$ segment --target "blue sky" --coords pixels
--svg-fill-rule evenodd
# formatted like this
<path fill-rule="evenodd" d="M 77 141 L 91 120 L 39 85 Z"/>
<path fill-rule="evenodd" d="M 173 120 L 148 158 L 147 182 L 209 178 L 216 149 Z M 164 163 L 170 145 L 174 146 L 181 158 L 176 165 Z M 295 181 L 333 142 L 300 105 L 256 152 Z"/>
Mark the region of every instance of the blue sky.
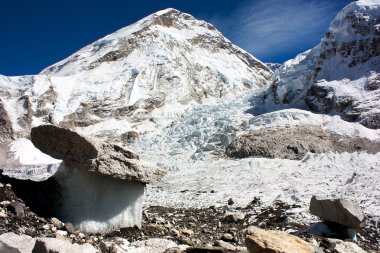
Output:
<path fill-rule="evenodd" d="M 65 58 L 76 51 L 98 39 L 161 9 L 172 7 L 191 14 L 197 18 L 205 20 L 213 24 L 231 41 L 265 62 L 282 62 L 318 44 L 325 31 L 336 14 L 351 1 L 345 0 L 209 0 L 106 0 L 2 0 L 0 4 L 0 74 L 7 75 L 13 75 L 36 74 L 46 67 Z"/>

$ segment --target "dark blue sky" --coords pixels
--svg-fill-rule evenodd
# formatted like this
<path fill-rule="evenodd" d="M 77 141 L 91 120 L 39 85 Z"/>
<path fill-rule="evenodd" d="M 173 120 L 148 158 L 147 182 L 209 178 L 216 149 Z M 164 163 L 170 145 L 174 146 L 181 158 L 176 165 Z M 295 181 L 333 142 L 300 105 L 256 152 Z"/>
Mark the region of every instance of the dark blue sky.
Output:
<path fill-rule="evenodd" d="M 0 74 L 7 75 L 15 75 L 36 74 L 46 67 L 66 57 L 96 40 L 136 21 L 154 12 L 165 8 L 172 7 L 191 14 L 197 18 L 211 22 L 229 39 L 261 60 L 267 62 L 282 62 L 312 47 L 318 43 L 335 15 L 350 1 L 342 0 L 204 0 L 94 0 L 1 0 L 0 7 Z"/>

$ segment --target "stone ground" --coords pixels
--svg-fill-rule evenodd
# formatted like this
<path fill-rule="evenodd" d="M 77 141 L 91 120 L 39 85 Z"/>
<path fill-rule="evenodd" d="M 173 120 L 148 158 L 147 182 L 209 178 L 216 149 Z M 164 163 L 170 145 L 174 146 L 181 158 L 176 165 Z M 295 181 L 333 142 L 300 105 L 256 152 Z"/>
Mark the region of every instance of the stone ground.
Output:
<path fill-rule="evenodd" d="M 298 206 L 278 202 L 269 207 L 261 206 L 259 199 L 254 199 L 247 207 L 241 208 L 234 207 L 231 200 L 227 200 L 225 206 L 216 208 L 212 206 L 206 209 L 179 209 L 156 206 L 145 209 L 143 213 L 143 220 L 141 229 L 137 228 L 126 228 L 118 230 L 104 236 L 99 235 L 84 235 L 78 231 L 72 231 L 68 228 L 57 229 L 53 224 L 50 218 L 41 217 L 33 212 L 24 204 L 23 200 L 17 197 L 13 190 L 13 186 L 7 183 L 4 176 L 0 176 L 0 234 L 7 232 L 12 232 L 29 235 L 33 237 L 65 237 L 73 242 L 82 243 L 90 243 L 99 248 L 103 241 L 118 237 L 124 238 L 131 242 L 153 238 L 162 238 L 171 240 L 179 244 L 183 244 L 195 247 L 216 245 L 236 250 L 244 246 L 247 228 L 252 225 L 268 230 L 280 230 L 290 232 L 306 228 L 305 225 L 291 222 L 286 211 Z M 356 243 L 364 249 L 370 252 L 379 252 L 380 225 L 368 217 L 365 222 L 364 227 L 360 230 Z M 300 235 L 305 241 L 316 242 L 325 249 L 325 252 L 334 252 L 328 250 L 330 243 L 326 238 L 307 235 Z M 24 213 L 16 211 L 14 203 L 20 203 L 23 207 Z"/>

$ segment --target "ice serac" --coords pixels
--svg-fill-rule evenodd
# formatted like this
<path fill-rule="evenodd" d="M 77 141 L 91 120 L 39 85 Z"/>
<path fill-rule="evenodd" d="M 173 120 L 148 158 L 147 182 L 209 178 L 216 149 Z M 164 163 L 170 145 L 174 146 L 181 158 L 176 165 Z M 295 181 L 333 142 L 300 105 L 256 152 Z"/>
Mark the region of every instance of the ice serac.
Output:
<path fill-rule="evenodd" d="M 367 127 L 376 129 L 380 128 L 380 106 L 379 102 L 380 92 L 380 1 L 368 0 L 359 0 L 349 4 L 335 17 L 320 44 L 308 51 L 299 55 L 293 60 L 285 62 L 281 68 L 277 70 L 272 83 L 268 91 L 268 100 L 276 104 L 288 104 L 305 105 L 313 110 L 324 113 L 333 111 L 341 114 L 346 120 L 359 122 Z"/>

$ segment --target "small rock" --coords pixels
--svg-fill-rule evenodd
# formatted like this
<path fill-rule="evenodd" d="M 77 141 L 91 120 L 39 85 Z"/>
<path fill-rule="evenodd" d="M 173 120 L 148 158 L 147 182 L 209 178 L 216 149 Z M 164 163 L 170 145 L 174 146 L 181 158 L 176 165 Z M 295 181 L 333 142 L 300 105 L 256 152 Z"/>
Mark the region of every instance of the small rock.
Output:
<path fill-rule="evenodd" d="M 21 218 L 25 216 L 24 208 L 22 204 L 18 202 L 11 202 L 7 207 L 8 210 L 13 213 L 18 217 Z"/>
<path fill-rule="evenodd" d="M 237 248 L 233 245 L 222 240 L 218 240 L 214 242 L 214 246 L 219 246 L 223 248 L 228 250 L 235 251 L 236 249 Z"/>
<path fill-rule="evenodd" d="M 8 216 L 3 209 L 2 211 L 1 209 L 0 214 L 0 218 L 7 218 Z"/>
<path fill-rule="evenodd" d="M 60 236 L 65 236 L 65 238 L 68 234 L 68 232 L 66 231 L 61 230 L 57 230 L 56 233 L 57 234 L 62 235 Z"/>
<path fill-rule="evenodd" d="M 222 240 L 227 241 L 233 241 L 234 240 L 234 236 L 228 233 L 224 233 L 221 238 Z"/>
<path fill-rule="evenodd" d="M 170 235 L 175 236 L 173 237 L 179 238 L 180 236 L 180 232 L 174 228 L 173 227 L 170 231 Z"/>
<path fill-rule="evenodd" d="M 152 238 L 144 241 L 137 241 L 130 244 L 130 246 L 136 247 L 139 248 L 145 248 L 146 250 L 146 252 L 152 252 L 150 253 L 159 252 L 163 252 L 167 249 L 177 247 L 179 246 L 174 242 L 170 240 L 165 239 L 153 238 Z"/>
<path fill-rule="evenodd" d="M 58 229 L 62 229 L 63 227 L 63 223 L 58 219 L 54 217 L 50 219 L 52 220 L 51 221 L 54 226 Z"/>
<path fill-rule="evenodd" d="M 165 219 L 161 217 L 154 217 L 154 222 L 158 224 L 164 224 L 165 223 Z"/>
<path fill-rule="evenodd" d="M 228 213 L 224 216 L 223 221 L 223 222 L 230 223 L 238 223 L 244 221 L 245 217 L 246 216 L 242 213 L 240 212 L 237 212 L 233 213 Z"/>
<path fill-rule="evenodd" d="M 234 203 L 233 199 L 231 198 L 229 199 L 228 200 L 228 205 L 233 205 Z"/>
<path fill-rule="evenodd" d="M 65 226 L 66 231 L 72 234 L 74 234 L 76 232 L 74 226 L 73 227 L 72 223 L 68 222 L 69 223 L 65 223 L 64 228 Z"/>
<path fill-rule="evenodd" d="M 48 230 L 50 228 L 48 224 L 46 224 L 42 226 L 43 229 Z"/>
<path fill-rule="evenodd" d="M 79 238 L 84 238 L 86 236 L 82 233 L 80 233 L 78 234 Z"/>
<path fill-rule="evenodd" d="M 182 253 L 182 250 L 181 249 L 177 247 L 175 247 L 167 249 L 163 252 L 166 253 Z"/>
<path fill-rule="evenodd" d="M 11 188 L 11 185 L 12 184 L 8 183 L 5 185 L 7 188 Z"/>
<path fill-rule="evenodd" d="M 12 202 L 5 200 L 3 201 L 1 201 L 0 204 L 2 206 L 7 206 Z"/>
<path fill-rule="evenodd" d="M 189 237 L 193 237 L 194 236 L 194 232 L 192 230 L 188 229 L 184 228 L 186 229 L 183 229 L 181 230 L 182 234 Z"/>

